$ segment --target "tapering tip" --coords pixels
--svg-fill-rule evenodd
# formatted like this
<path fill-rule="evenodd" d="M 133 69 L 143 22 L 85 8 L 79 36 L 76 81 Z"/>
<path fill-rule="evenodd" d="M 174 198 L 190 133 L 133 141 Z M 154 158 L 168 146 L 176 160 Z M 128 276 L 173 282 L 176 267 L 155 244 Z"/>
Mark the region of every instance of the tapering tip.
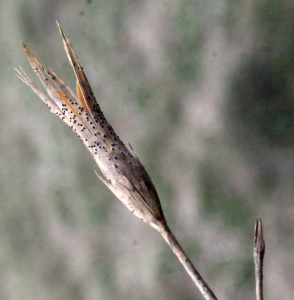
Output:
<path fill-rule="evenodd" d="M 263 256 L 265 251 L 265 244 L 263 234 L 262 220 L 261 219 L 257 219 L 255 224 L 254 237 L 254 251 L 258 252 L 259 254 Z"/>
<path fill-rule="evenodd" d="M 29 53 L 30 52 L 27 46 L 21 41 L 20 40 L 21 45 L 26 53 Z"/>
<path fill-rule="evenodd" d="M 61 35 L 64 40 L 66 40 L 65 34 L 64 33 L 60 25 L 56 19 L 56 21 L 57 25 L 59 29 Z"/>
<path fill-rule="evenodd" d="M 57 20 L 56 19 L 56 23 L 60 31 L 61 27 Z"/>

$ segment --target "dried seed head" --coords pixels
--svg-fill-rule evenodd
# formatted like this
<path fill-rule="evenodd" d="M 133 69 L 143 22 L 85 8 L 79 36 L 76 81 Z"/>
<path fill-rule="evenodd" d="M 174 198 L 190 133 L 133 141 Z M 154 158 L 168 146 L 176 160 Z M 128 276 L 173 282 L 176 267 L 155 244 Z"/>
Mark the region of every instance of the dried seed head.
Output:
<path fill-rule="evenodd" d="M 166 224 L 157 192 L 148 174 L 138 158 L 133 154 L 129 150 L 119 138 L 105 118 L 97 102 L 81 65 L 73 49 L 59 24 L 57 22 L 68 58 L 72 66 L 76 76 L 76 82 L 77 96 L 71 90 L 55 73 L 44 66 L 22 42 L 22 45 L 32 67 L 51 99 L 44 95 L 39 89 L 21 69 L 17 71 L 21 79 L 44 101 L 51 111 L 61 118 L 65 123 L 73 129 L 81 139 L 91 153 L 102 172 L 104 179 L 99 177 L 118 198 L 137 216 L 158 230 L 163 229 Z"/>

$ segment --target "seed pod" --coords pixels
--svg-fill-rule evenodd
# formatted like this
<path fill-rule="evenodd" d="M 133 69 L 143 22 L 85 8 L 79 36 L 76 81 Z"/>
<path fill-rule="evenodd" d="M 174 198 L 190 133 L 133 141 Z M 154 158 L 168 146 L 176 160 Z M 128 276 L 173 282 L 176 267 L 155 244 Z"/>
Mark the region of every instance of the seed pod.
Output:
<path fill-rule="evenodd" d="M 99 177 L 117 197 L 120 200 L 138 217 L 158 230 L 164 230 L 166 223 L 157 192 L 150 178 L 145 169 L 136 155 L 132 154 L 122 141 L 121 141 L 105 118 L 97 102 L 81 65 L 72 47 L 60 26 L 57 22 L 68 58 L 73 68 L 76 78 L 76 85 L 77 95 L 75 95 L 67 85 L 52 71 L 45 67 L 23 43 L 22 44 L 24 50 L 33 69 L 49 95 L 51 100 L 44 94 L 40 90 L 21 69 L 17 71 L 21 79 L 45 102 L 52 112 L 59 116 L 65 123 L 77 133 L 94 158 L 102 173 L 105 179 Z"/>

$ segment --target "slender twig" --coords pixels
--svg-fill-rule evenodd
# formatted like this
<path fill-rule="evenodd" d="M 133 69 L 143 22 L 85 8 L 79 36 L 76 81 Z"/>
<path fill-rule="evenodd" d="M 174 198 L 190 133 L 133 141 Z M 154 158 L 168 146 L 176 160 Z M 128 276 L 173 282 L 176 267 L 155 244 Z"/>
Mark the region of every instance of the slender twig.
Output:
<path fill-rule="evenodd" d="M 200 291 L 203 296 L 206 300 L 217 300 L 217 299 L 213 292 L 196 269 L 180 245 L 170 229 L 167 225 L 166 225 L 164 229 L 159 231 L 161 232 L 160 233 L 172 250 L 184 267 L 189 275 L 192 279 L 197 287 Z"/>
<path fill-rule="evenodd" d="M 253 252 L 255 267 L 255 273 L 256 293 L 256 300 L 263 300 L 263 262 L 265 251 L 265 244 L 263 236 L 262 222 L 261 219 L 257 219 L 256 224 L 255 222 L 254 241 L 254 248 Z"/>

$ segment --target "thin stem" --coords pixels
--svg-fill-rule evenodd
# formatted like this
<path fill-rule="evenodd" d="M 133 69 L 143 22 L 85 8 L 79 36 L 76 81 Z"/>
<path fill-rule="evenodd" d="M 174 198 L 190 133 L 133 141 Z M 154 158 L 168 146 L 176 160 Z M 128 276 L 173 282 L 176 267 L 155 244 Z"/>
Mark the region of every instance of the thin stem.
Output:
<path fill-rule="evenodd" d="M 206 283 L 200 274 L 196 269 L 190 260 L 187 256 L 175 237 L 168 226 L 166 224 L 164 228 L 159 230 L 160 233 L 172 250 L 184 267 L 205 299 L 208 300 L 217 300 L 216 296 L 214 294 L 210 288 Z"/>
<path fill-rule="evenodd" d="M 254 248 L 253 252 L 255 267 L 255 271 L 256 293 L 256 299 L 259 300 L 263 300 L 263 262 L 265 251 L 265 244 L 263 236 L 262 222 L 261 219 L 257 219 L 256 224 L 255 222 L 254 241 Z"/>

